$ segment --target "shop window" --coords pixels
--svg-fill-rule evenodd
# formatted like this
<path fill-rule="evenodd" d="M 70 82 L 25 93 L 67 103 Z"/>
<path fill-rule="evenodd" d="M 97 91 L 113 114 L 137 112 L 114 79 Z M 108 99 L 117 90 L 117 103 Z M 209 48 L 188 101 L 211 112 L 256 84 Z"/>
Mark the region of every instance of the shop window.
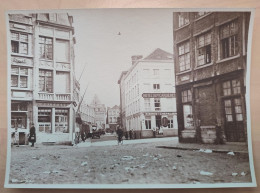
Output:
<path fill-rule="evenodd" d="M 68 122 L 68 116 L 69 118 L 68 113 L 69 111 L 66 109 L 55 109 L 55 132 L 66 133 L 70 132 L 69 131 Z"/>
<path fill-rule="evenodd" d="M 39 45 L 40 57 L 41 59 L 52 60 L 53 58 L 53 39 L 51 38 L 43 37 L 39 37 Z"/>
<path fill-rule="evenodd" d="M 241 92 L 241 85 L 240 80 L 236 79 L 235 80 L 231 80 L 223 82 L 223 95 L 226 96 L 232 95 L 235 94 L 240 94 Z"/>
<path fill-rule="evenodd" d="M 11 128 L 13 128 L 26 129 L 27 127 L 27 117 L 25 113 L 12 113 L 11 116 Z"/>
<path fill-rule="evenodd" d="M 156 99 L 155 97 L 154 102 L 155 111 L 160 111 L 161 109 L 160 99 Z"/>
<path fill-rule="evenodd" d="M 11 40 L 12 38 L 11 43 L 12 53 L 16 53 L 21 54 L 28 55 L 28 35 L 26 34 L 24 34 L 16 32 L 11 32 Z"/>
<path fill-rule="evenodd" d="M 178 51 L 179 67 L 181 72 L 184 71 L 189 70 L 190 68 L 190 46 L 189 42 L 187 42 L 180 44 L 178 47 Z"/>
<path fill-rule="evenodd" d="M 39 70 L 39 91 L 44 92 L 52 93 L 53 91 L 53 75 L 52 71 L 44 70 Z"/>
<path fill-rule="evenodd" d="M 16 67 L 12 67 L 11 70 L 11 87 L 24 88 L 28 88 L 28 68 Z"/>
<path fill-rule="evenodd" d="M 223 59 L 234 56 L 238 54 L 238 23 L 236 19 L 235 21 L 233 21 L 220 27 L 220 35 L 222 59 Z"/>
<path fill-rule="evenodd" d="M 197 40 L 197 45 L 198 49 L 197 54 L 197 60 L 198 66 L 210 63 L 211 61 L 211 32 L 204 34 L 198 37 Z"/>
<path fill-rule="evenodd" d="M 55 46 L 55 53 L 56 61 L 59 62 L 69 62 L 70 57 L 69 46 L 69 41 L 62 40 L 58 40 L 57 38 Z"/>
<path fill-rule="evenodd" d="M 27 103 L 25 102 L 23 103 L 12 103 L 11 106 L 11 111 L 27 111 Z"/>
<path fill-rule="evenodd" d="M 168 128 L 174 128 L 173 122 L 173 118 L 169 118 L 168 121 Z"/>
<path fill-rule="evenodd" d="M 147 118 L 146 117 L 145 122 L 146 129 L 151 129 L 151 118 Z"/>
<path fill-rule="evenodd" d="M 51 124 L 52 110 L 49 108 L 38 108 L 38 117 L 39 131 L 42 132 L 48 133 L 52 133 Z"/>
<path fill-rule="evenodd" d="M 186 128 L 190 128 L 194 126 L 193 117 L 192 109 L 192 105 L 186 105 L 188 104 L 184 105 L 183 104 L 183 109 L 184 123 L 184 127 Z"/>
<path fill-rule="evenodd" d="M 187 24 L 189 24 L 189 13 L 187 12 L 181 12 L 183 13 L 178 13 L 178 26 L 179 28 Z"/>
<path fill-rule="evenodd" d="M 182 91 L 182 102 L 184 103 L 193 101 L 192 100 L 192 96 L 190 88 L 189 90 L 186 90 Z"/>

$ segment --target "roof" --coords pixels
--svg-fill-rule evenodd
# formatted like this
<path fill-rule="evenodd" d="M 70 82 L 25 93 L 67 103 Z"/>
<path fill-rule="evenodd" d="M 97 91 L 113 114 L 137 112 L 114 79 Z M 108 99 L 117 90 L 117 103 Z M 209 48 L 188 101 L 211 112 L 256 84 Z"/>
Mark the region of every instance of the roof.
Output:
<path fill-rule="evenodd" d="M 149 55 L 145 58 L 142 60 L 173 60 L 173 54 L 167 52 L 159 48 L 158 48 Z"/>
<path fill-rule="evenodd" d="M 118 84 L 122 83 L 121 82 L 122 77 L 123 79 L 123 75 L 127 74 L 128 71 L 122 71 L 120 77 L 118 81 Z"/>

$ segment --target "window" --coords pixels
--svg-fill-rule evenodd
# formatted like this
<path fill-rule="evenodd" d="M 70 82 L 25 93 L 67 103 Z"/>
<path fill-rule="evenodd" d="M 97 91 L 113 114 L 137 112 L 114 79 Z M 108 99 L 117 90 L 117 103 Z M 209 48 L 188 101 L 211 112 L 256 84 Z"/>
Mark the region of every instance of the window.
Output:
<path fill-rule="evenodd" d="M 53 91 L 53 75 L 52 71 L 43 70 L 39 70 L 39 91 L 43 92 L 47 92 L 52 93 Z"/>
<path fill-rule="evenodd" d="M 235 79 L 237 80 L 227 81 L 223 82 L 223 95 L 226 96 L 234 94 L 240 94 L 241 92 L 241 87 L 240 80 Z"/>
<path fill-rule="evenodd" d="M 11 106 L 11 111 L 27 111 L 27 104 L 25 103 L 12 103 Z"/>
<path fill-rule="evenodd" d="M 151 118 L 147 118 L 146 117 L 145 122 L 146 129 L 151 129 Z"/>
<path fill-rule="evenodd" d="M 39 40 L 40 54 L 40 58 L 43 59 L 52 60 L 53 58 L 53 39 L 51 38 L 44 37 L 40 37 Z"/>
<path fill-rule="evenodd" d="M 145 98 L 144 101 L 145 111 L 150 111 L 151 110 L 150 105 L 150 98 Z"/>
<path fill-rule="evenodd" d="M 67 72 L 56 72 L 55 90 L 56 93 L 69 93 L 70 91 L 70 74 Z"/>
<path fill-rule="evenodd" d="M 160 111 L 161 109 L 160 99 L 156 99 L 155 97 L 154 101 L 155 111 Z"/>
<path fill-rule="evenodd" d="M 220 27 L 220 32 L 221 48 L 222 54 L 221 54 L 223 59 L 226 58 L 237 55 L 238 53 L 238 35 L 237 37 L 238 31 L 238 25 L 237 20 L 232 22 L 231 22 Z"/>
<path fill-rule="evenodd" d="M 24 88 L 28 88 L 28 68 L 16 67 L 12 67 L 11 70 L 11 87 Z"/>
<path fill-rule="evenodd" d="M 153 89 L 156 90 L 160 90 L 160 84 L 153 84 Z"/>
<path fill-rule="evenodd" d="M 12 113 L 11 116 L 11 128 L 13 128 L 26 129 L 27 127 L 27 116 L 26 114 L 16 113 Z"/>
<path fill-rule="evenodd" d="M 189 50 L 190 52 L 189 48 L 190 50 L 189 45 L 190 47 L 189 42 L 185 42 L 187 43 L 183 43 L 178 46 L 178 53 L 180 71 L 185 71 L 190 69 L 190 55 Z"/>
<path fill-rule="evenodd" d="M 174 128 L 173 125 L 173 118 L 169 118 L 168 121 L 168 128 Z"/>
<path fill-rule="evenodd" d="M 70 132 L 69 131 L 68 124 L 68 109 L 55 109 L 55 132 L 66 133 Z"/>
<path fill-rule="evenodd" d="M 198 12 L 196 13 L 195 14 L 195 18 L 198 18 L 203 16 L 209 13 L 210 12 Z"/>
<path fill-rule="evenodd" d="M 191 102 L 192 100 L 192 96 L 190 88 L 189 90 L 186 90 L 182 91 L 182 101 L 183 103 L 187 102 Z"/>
<path fill-rule="evenodd" d="M 239 121 L 243 121 L 242 107 L 241 100 L 240 98 L 236 98 L 238 99 L 234 99 L 235 107 L 236 120 Z"/>
<path fill-rule="evenodd" d="M 12 38 L 11 43 L 12 53 L 15 53 L 28 55 L 28 35 L 26 34 L 24 34 L 16 32 L 11 32 L 11 40 Z"/>
<path fill-rule="evenodd" d="M 194 126 L 193 118 L 192 107 L 191 105 L 183 105 L 183 109 L 184 123 L 184 127 L 186 128 L 190 128 Z"/>
<path fill-rule="evenodd" d="M 225 111 L 226 117 L 227 122 L 232 122 L 233 121 L 232 112 L 231 100 L 225 100 L 224 103 L 225 107 Z"/>
<path fill-rule="evenodd" d="M 50 108 L 38 108 L 38 115 L 39 131 L 41 132 L 50 133 L 52 132 L 51 127 L 51 118 L 52 112 Z"/>
<path fill-rule="evenodd" d="M 56 40 L 55 49 L 55 56 L 57 61 L 60 62 L 69 62 L 70 57 L 68 56 L 70 56 L 69 49 L 69 41 L 61 40 Z"/>
<path fill-rule="evenodd" d="M 211 61 L 211 32 L 204 34 L 198 37 L 197 39 L 197 43 L 198 49 L 197 58 L 198 66 L 210 63 Z"/>
<path fill-rule="evenodd" d="M 153 75 L 155 76 L 159 76 L 159 69 L 153 69 Z"/>
<path fill-rule="evenodd" d="M 178 26 L 179 28 L 189 23 L 189 13 L 187 12 L 181 12 L 183 13 L 179 13 L 178 16 Z"/>

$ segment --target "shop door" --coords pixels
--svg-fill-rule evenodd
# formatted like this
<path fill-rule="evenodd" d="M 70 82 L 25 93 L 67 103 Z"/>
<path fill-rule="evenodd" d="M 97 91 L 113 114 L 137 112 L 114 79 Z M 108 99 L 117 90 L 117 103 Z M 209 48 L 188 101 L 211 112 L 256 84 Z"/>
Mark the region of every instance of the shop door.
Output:
<path fill-rule="evenodd" d="M 227 141 L 234 142 L 245 141 L 245 137 L 243 123 L 243 117 L 244 119 L 242 112 L 242 103 L 241 98 L 232 98 L 228 99 L 225 99 L 224 101 L 225 121 L 225 129 L 227 140 Z"/>
<path fill-rule="evenodd" d="M 156 115 L 156 126 L 159 130 L 160 129 L 161 123 L 161 115 Z"/>

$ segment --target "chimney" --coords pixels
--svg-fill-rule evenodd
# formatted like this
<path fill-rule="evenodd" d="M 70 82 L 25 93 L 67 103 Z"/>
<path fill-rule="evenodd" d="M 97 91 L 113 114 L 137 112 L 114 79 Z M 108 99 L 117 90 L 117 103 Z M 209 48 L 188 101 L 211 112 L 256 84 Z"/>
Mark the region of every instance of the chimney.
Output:
<path fill-rule="evenodd" d="M 133 65 L 139 60 L 143 58 L 143 56 L 141 55 L 135 55 L 131 57 L 132 61 L 132 65 Z"/>

